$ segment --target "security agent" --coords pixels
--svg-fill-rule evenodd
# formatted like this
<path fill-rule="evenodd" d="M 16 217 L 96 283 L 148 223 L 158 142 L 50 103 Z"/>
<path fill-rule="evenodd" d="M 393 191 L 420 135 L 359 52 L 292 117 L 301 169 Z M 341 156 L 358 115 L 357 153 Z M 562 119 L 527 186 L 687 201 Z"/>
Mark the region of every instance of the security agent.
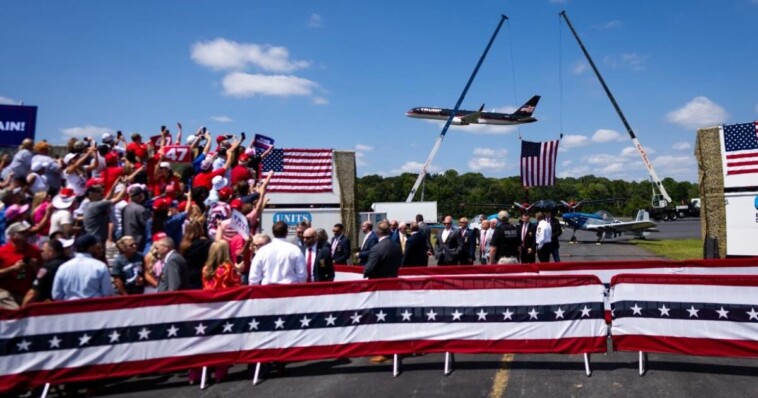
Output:
<path fill-rule="evenodd" d="M 498 264 L 501 258 L 506 258 L 505 263 L 518 263 L 518 252 L 521 242 L 517 227 L 508 222 L 509 216 L 508 211 L 502 210 L 498 214 L 499 223 L 494 232 L 491 240 L 489 258 L 491 264 Z"/>

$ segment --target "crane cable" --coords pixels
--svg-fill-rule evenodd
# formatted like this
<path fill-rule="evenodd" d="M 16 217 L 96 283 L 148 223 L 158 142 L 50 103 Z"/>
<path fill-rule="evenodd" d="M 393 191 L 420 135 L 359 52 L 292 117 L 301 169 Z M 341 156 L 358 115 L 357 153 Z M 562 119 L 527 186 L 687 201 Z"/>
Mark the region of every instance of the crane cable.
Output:
<path fill-rule="evenodd" d="M 564 106 L 563 91 L 564 87 L 563 82 L 563 70 L 562 37 L 562 20 L 559 14 L 558 18 L 559 26 L 558 25 L 559 37 L 559 62 L 558 69 L 559 91 L 559 121 L 560 139 L 562 139 L 564 134 L 564 124 L 563 120 L 564 114 Z"/>

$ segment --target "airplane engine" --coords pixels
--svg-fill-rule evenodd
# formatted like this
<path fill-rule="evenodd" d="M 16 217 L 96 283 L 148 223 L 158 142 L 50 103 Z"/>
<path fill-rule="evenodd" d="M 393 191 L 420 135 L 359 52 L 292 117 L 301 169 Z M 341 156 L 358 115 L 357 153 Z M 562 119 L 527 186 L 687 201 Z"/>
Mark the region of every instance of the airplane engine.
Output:
<path fill-rule="evenodd" d="M 454 117 L 451 123 L 453 125 L 468 125 L 469 123 L 463 121 L 462 118 L 458 117 Z"/>

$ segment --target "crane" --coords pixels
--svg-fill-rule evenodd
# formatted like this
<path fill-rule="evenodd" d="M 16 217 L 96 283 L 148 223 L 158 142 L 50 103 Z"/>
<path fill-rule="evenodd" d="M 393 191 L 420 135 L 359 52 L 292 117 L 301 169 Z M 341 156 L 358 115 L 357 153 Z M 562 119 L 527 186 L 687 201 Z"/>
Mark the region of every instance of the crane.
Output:
<path fill-rule="evenodd" d="M 496 29 L 478 62 L 456 104 L 446 122 L 418 176 L 405 202 L 412 202 L 419 187 L 424 180 L 428 169 L 432 161 L 439 149 L 450 125 L 459 109 L 464 98 L 485 58 L 497 35 L 503 23 L 508 17 L 503 14 Z"/>
<path fill-rule="evenodd" d="M 559 14 L 566 20 L 568 26 L 598 79 L 631 138 L 634 146 L 639 153 L 652 179 L 654 185 L 653 190 L 653 208 L 665 209 L 672 200 L 654 169 L 652 164 L 643 148 L 619 106 L 600 73 L 588 52 L 573 27 L 565 11 L 563 11 Z M 660 193 L 656 193 L 656 186 L 657 188 Z"/>

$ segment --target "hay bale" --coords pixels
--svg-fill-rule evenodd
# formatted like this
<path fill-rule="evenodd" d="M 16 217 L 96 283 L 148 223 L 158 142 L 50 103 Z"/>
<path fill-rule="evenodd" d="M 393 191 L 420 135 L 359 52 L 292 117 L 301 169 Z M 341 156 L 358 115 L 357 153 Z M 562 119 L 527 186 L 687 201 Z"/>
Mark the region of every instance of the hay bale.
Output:
<path fill-rule="evenodd" d="M 356 189 L 356 169 L 355 152 L 351 151 L 334 151 L 334 163 L 338 181 L 340 188 L 340 196 L 341 218 L 345 228 L 345 235 L 352 241 L 354 246 L 358 241 L 358 237 Z"/>
<path fill-rule="evenodd" d="M 726 258 L 726 215 L 722 158 L 721 154 L 720 127 L 698 129 L 695 153 L 698 163 L 698 177 L 701 205 L 701 236 L 705 241 L 705 238 L 712 237 L 718 239 L 719 258 Z"/>

